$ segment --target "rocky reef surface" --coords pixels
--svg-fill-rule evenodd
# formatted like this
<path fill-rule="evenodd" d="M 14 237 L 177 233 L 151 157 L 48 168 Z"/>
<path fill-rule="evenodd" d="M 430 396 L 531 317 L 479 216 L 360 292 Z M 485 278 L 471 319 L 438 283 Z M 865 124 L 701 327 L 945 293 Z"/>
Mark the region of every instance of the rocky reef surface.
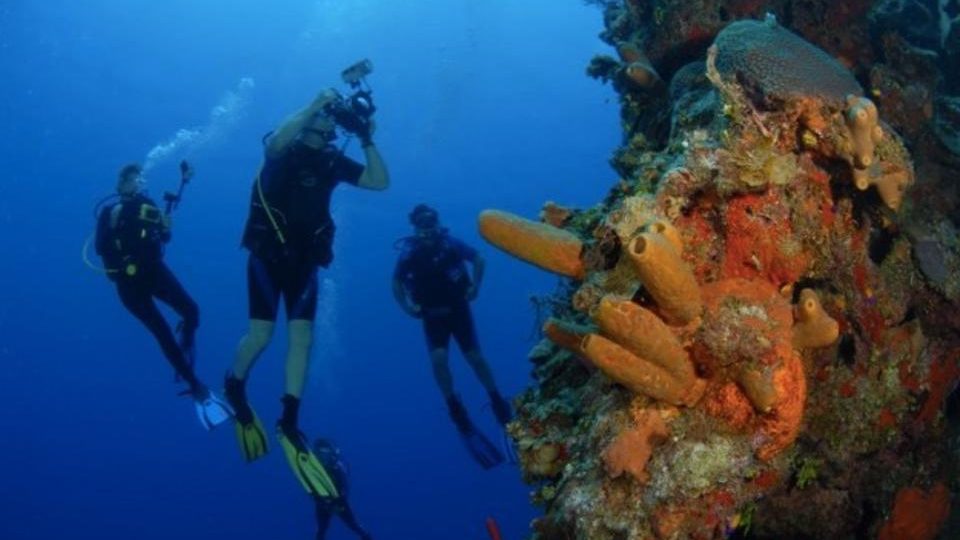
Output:
<path fill-rule="evenodd" d="M 524 261 L 564 277 L 558 290 L 541 301 L 552 309 L 541 342 L 529 353 L 535 384 L 516 400 L 517 418 L 509 426 L 535 500 L 545 512 L 531 527 L 537 539 L 834 538 L 927 539 L 956 537 L 949 506 L 958 486 L 957 418 L 960 414 L 960 279 L 960 21 L 957 1 L 606 1 L 599 1 L 607 28 L 601 37 L 616 53 L 593 59 L 587 73 L 613 86 L 621 101 L 623 142 L 610 159 L 618 178 L 603 201 L 583 210 L 547 202 L 536 220 L 490 209 L 479 216 L 480 232 L 489 242 Z"/>

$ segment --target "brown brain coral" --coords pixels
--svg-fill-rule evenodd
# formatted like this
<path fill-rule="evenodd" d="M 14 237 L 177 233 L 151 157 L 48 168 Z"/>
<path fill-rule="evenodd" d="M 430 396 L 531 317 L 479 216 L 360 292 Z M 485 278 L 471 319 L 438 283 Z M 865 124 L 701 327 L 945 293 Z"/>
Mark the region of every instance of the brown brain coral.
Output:
<path fill-rule="evenodd" d="M 748 90 L 752 90 L 765 99 L 779 102 L 811 97 L 821 100 L 830 105 L 841 106 L 845 103 L 848 95 L 862 95 L 863 91 L 856 79 L 838 62 L 823 51 L 773 21 L 741 21 L 731 24 L 718 34 L 715 43 L 719 50 L 716 61 L 717 69 L 725 80 L 747 82 Z"/>

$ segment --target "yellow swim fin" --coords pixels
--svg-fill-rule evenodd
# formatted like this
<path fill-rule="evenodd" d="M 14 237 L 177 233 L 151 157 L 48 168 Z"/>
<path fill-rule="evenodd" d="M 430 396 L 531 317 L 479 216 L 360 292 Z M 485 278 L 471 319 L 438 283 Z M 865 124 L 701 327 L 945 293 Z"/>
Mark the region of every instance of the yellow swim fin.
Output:
<path fill-rule="evenodd" d="M 224 395 L 234 412 L 235 428 L 237 438 L 244 460 L 249 463 L 258 459 L 267 454 L 268 448 L 266 432 L 260 420 L 248 402 L 246 396 L 244 380 L 237 378 L 228 371 L 224 385 Z"/>
<path fill-rule="evenodd" d="M 244 460 L 249 463 L 254 461 L 266 455 L 268 451 L 267 435 L 261 421 L 251 409 L 252 417 L 250 421 L 245 423 L 238 420 L 235 423 L 235 428 L 238 441 Z"/>
<path fill-rule="evenodd" d="M 278 426 L 277 435 L 291 469 L 304 488 L 310 495 L 323 498 L 339 498 L 339 493 L 333 481 L 319 460 L 309 448 L 304 435 L 298 431 L 294 433 L 286 433 L 282 427 Z"/>

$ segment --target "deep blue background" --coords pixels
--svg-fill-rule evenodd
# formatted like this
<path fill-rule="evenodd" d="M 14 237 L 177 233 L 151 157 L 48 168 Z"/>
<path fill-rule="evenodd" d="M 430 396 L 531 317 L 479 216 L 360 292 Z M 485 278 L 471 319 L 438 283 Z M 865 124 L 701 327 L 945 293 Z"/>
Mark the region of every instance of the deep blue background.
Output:
<path fill-rule="evenodd" d="M 480 338 L 503 391 L 512 396 L 529 384 L 526 354 L 535 341 L 535 315 L 528 297 L 551 291 L 557 280 L 508 258 L 479 240 L 475 222 L 479 210 L 494 206 L 534 218 L 545 200 L 580 206 L 594 204 L 616 178 L 606 163 L 619 131 L 612 92 L 583 74 L 591 55 L 607 51 L 598 38 L 602 14 L 576 0 L 427 0 L 275 1 L 5 0 L 0 5 L 0 277 L 0 434 L 0 539 L 200 539 L 311 539 L 313 507 L 287 469 L 276 442 L 266 460 L 243 465 L 231 428 L 202 432 L 186 399 L 174 397 L 171 372 L 152 339 L 120 306 L 110 282 L 81 264 L 80 248 L 93 226 L 91 207 L 99 197 L 112 192 L 117 169 L 183 129 L 206 125 L 214 107 L 246 76 L 256 81 L 247 102 L 229 115 L 217 140 L 195 148 L 183 148 L 149 172 L 153 195 L 174 187 L 177 160 L 188 156 L 198 172 L 177 215 L 168 261 L 201 306 L 200 375 L 218 387 L 246 325 L 245 253 L 237 249 L 252 177 L 260 160 L 260 137 L 324 86 L 339 85 L 339 70 L 363 56 L 373 59 L 379 146 L 393 176 L 390 191 L 379 193 L 340 187 L 333 202 L 338 228 L 335 265 L 324 273 L 312 367 L 302 417 L 304 431 L 338 440 L 352 466 L 353 508 L 378 539 L 485 539 L 484 517 L 495 516 L 507 540 L 523 537 L 535 513 L 516 467 L 481 472 L 459 444 L 432 379 L 418 322 L 404 317 L 389 294 L 394 240 L 409 233 L 405 215 L 416 202 L 431 202 L 454 234 L 479 248 L 488 260 L 488 277 L 474 307 Z M 279 414 L 285 332 L 280 331 L 251 377 L 250 396 L 266 424 Z M 457 352 L 451 356 L 456 383 L 475 419 L 492 436 L 496 429 L 483 391 Z M 336 523 L 329 538 L 351 537 Z"/>

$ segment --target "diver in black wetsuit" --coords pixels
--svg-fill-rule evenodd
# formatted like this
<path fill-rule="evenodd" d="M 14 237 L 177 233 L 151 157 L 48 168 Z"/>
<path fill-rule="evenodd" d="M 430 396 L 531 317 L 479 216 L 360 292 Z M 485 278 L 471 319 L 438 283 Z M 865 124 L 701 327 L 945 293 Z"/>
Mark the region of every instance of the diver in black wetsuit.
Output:
<path fill-rule="evenodd" d="M 116 285 L 121 302 L 153 335 L 179 378 L 189 385 L 188 393 L 195 399 L 201 423 L 209 429 L 230 417 L 229 408 L 217 399 L 197 377 L 193 368 L 193 357 L 195 333 L 199 323 L 199 311 L 197 305 L 163 261 L 164 246 L 171 239 L 169 214 L 161 211 L 154 201 L 145 194 L 141 166 L 129 163 L 120 170 L 117 186 L 118 198 L 115 203 L 104 206 L 98 215 L 95 247 L 97 254 L 101 256 L 108 276 Z M 178 340 L 154 302 L 154 297 L 167 304 L 181 317 Z M 193 172 L 185 162 L 181 169 L 184 184 L 192 177 Z"/>
<path fill-rule="evenodd" d="M 314 497 L 317 526 L 316 540 L 324 540 L 331 519 L 335 514 L 343 521 L 346 526 L 356 533 L 361 540 L 372 540 L 372 536 L 359 524 L 349 504 L 348 497 L 348 472 L 340 451 L 332 442 L 324 439 L 316 439 L 313 444 L 313 452 L 322 463 L 335 485 L 339 494 L 336 498 L 322 497 Z"/>
<path fill-rule="evenodd" d="M 469 303 L 476 298 L 483 275 L 484 261 L 476 250 L 451 235 L 440 225 L 437 210 L 421 203 L 408 215 L 415 234 L 398 242 L 401 252 L 394 271 L 393 288 L 395 299 L 407 314 L 422 321 L 435 379 L 447 404 L 450 416 L 474 459 L 486 469 L 503 462 L 503 456 L 476 429 L 459 397 L 455 394 L 449 366 L 449 341 L 452 336 L 488 394 L 494 414 L 501 425 L 506 425 L 512 418 L 511 407 L 498 390 L 489 366 L 481 352 L 475 330 Z M 472 265 L 472 277 L 467 271 L 466 262 Z"/>

